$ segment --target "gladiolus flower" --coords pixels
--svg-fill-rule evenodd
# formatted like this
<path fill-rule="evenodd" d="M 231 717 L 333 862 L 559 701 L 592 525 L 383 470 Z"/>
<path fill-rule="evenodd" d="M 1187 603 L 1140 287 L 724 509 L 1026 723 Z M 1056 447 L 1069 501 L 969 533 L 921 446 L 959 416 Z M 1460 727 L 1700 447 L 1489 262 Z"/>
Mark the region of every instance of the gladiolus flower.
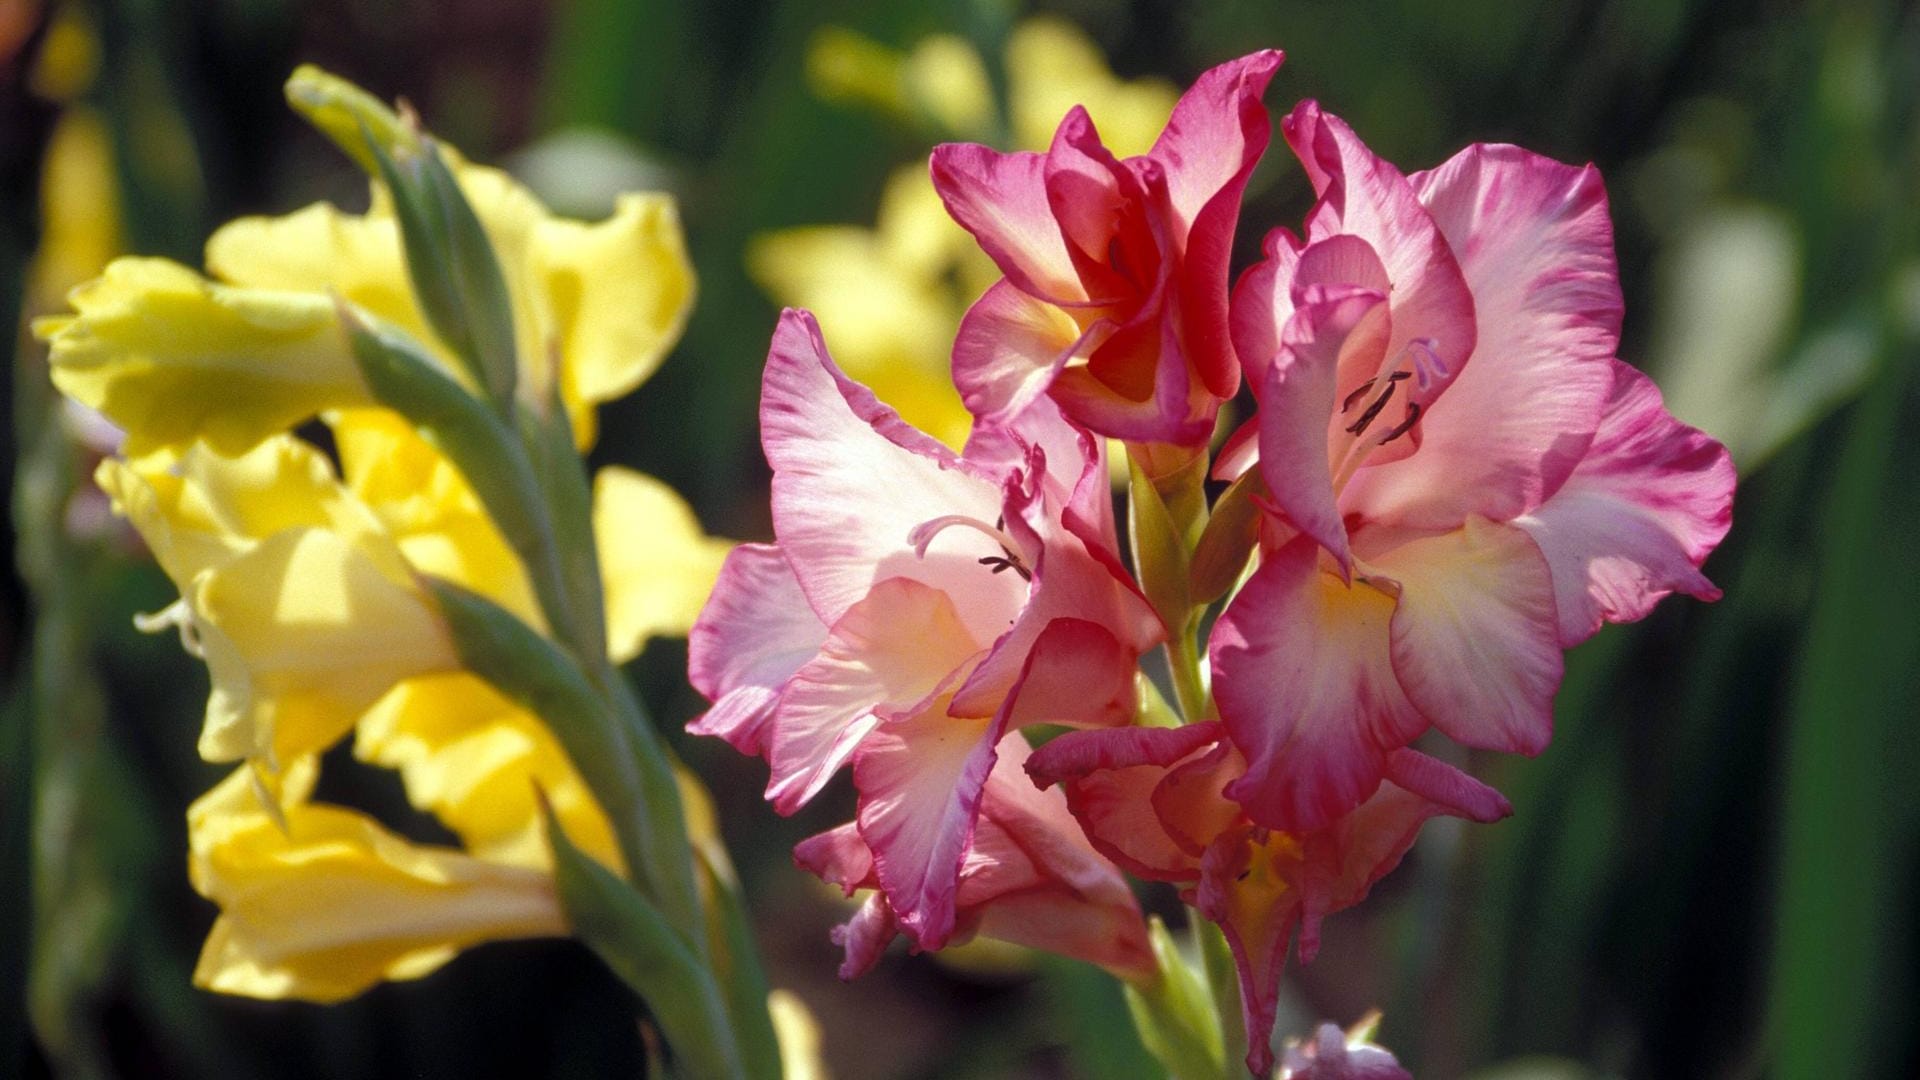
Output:
<path fill-rule="evenodd" d="M 326 748 L 398 680 L 458 666 L 450 635 L 395 544 L 372 515 L 338 483 L 320 452 L 289 436 L 274 436 L 239 458 L 225 458 L 199 445 L 178 459 L 104 460 L 97 481 L 145 539 L 182 598 L 149 626 L 177 624 L 187 644 L 207 661 L 213 681 L 199 751 L 210 762 L 254 757 L 280 763 Z"/>
<path fill-rule="evenodd" d="M 1299 959 L 1309 963 L 1317 951 L 1322 918 L 1361 901 L 1375 882 L 1398 865 L 1428 817 L 1447 814 L 1485 822 L 1505 817 L 1512 809 L 1499 793 L 1439 761 L 1403 747 L 1387 762 L 1388 778 L 1361 805 L 1316 829 L 1286 832 L 1259 825 L 1228 795 L 1247 763 L 1216 721 L 1178 727 L 1069 732 L 1036 751 L 1025 767 L 1037 784 L 1061 783 L 1073 813 L 1096 848 L 1139 877 L 1179 883 L 1183 899 L 1222 928 L 1236 960 L 1249 1043 L 1247 1065 L 1257 1075 L 1266 1075 L 1273 1064 L 1269 1041 L 1286 952 L 1297 930 Z"/>
<path fill-rule="evenodd" d="M 691 680 L 716 706 L 692 726 L 770 762 L 768 796 L 782 813 L 794 812 L 851 760 L 860 797 L 856 828 L 874 856 L 874 875 L 902 929 L 923 949 L 939 948 L 954 932 L 958 880 L 984 788 L 1005 732 L 1037 721 L 1091 726 L 1124 723 L 1133 714 L 1135 662 L 1160 636 L 1159 622 L 1118 564 L 1103 457 L 1091 438 L 1036 412 L 1020 430 L 978 434 L 963 457 L 908 426 L 832 364 L 809 314 L 788 311 L 776 331 L 764 378 L 761 436 L 772 469 L 776 546 L 744 546 L 731 555 L 690 640 Z"/>
<path fill-rule="evenodd" d="M 1606 201 L 1596 170 L 1562 165 L 1509 146 L 1474 145 L 1435 170 L 1406 177 L 1367 150 L 1344 124 L 1305 102 L 1282 125 L 1319 194 L 1304 241 L 1281 229 L 1267 237 L 1267 259 L 1242 278 L 1233 309 L 1236 343 L 1260 402 L 1255 448 L 1270 500 L 1261 565 L 1215 626 L 1209 645 L 1221 718 L 1249 767 L 1227 792 L 1263 827 L 1311 833 L 1361 805 L 1386 776 L 1390 757 L 1431 725 L 1467 746 L 1534 754 L 1547 744 L 1563 652 L 1605 622 L 1638 619 L 1670 591 L 1712 600 L 1720 594 L 1697 569 L 1729 527 L 1733 473 L 1723 447 L 1667 415 L 1652 384 L 1615 358 L 1621 309 Z"/>
<path fill-rule="evenodd" d="M 33 332 L 49 342 L 52 380 L 62 392 L 102 413 L 127 432 L 127 452 L 135 456 L 165 447 L 183 447 L 199 436 L 224 453 L 236 454 L 320 411 L 371 402 L 338 324 L 335 306 L 325 294 L 221 285 L 167 260 L 131 257 L 114 260 L 99 278 L 75 288 L 68 297 L 78 314 L 36 319 Z"/>
<path fill-rule="evenodd" d="M 1119 160 L 1103 145 L 1085 109 L 1077 107 L 1061 122 L 1048 152 L 1003 154 L 975 144 L 943 144 L 932 155 L 933 180 L 954 219 L 971 232 L 1005 275 L 969 310 L 954 344 L 953 375 L 969 410 L 985 422 L 1005 424 L 1041 396 L 1051 396 L 1068 418 L 1098 433 L 1131 441 L 1200 446 L 1210 437 L 1217 407 L 1239 387 L 1239 368 L 1225 330 L 1227 265 L 1242 191 L 1269 138 L 1267 114 L 1259 99 L 1282 56 L 1265 50 L 1204 73 L 1177 104 L 1164 132 L 1147 155 Z"/>
<path fill-rule="evenodd" d="M 1023 735 L 1010 732 L 997 747 L 998 755 L 981 793 L 977 824 L 960 870 L 955 894 L 956 926 L 949 943 L 964 942 L 977 934 L 1095 963 L 1124 979 L 1147 978 L 1155 968 L 1138 904 L 1120 871 L 1091 847 L 1058 791 L 1038 791 L 1022 772 L 1030 753 Z M 860 889 L 874 890 L 849 922 L 834 933 L 847 952 L 840 976 L 849 980 L 869 970 L 900 930 L 900 923 L 878 879 L 875 855 L 853 822 L 804 841 L 794 850 L 797 863 L 851 895 Z"/>
<path fill-rule="evenodd" d="M 966 309 L 1000 274 L 969 236 L 947 217 L 924 164 L 904 167 L 888 177 L 872 229 L 848 225 L 803 226 L 756 236 L 747 254 L 749 271 L 776 302 L 816 312 L 837 362 L 909 423 L 956 449 L 964 444 L 972 422 L 951 377 L 951 343 Z M 1015 149 L 1045 149 L 1061 116 L 1076 103 L 1086 102 L 1115 154 L 1144 154 L 1166 122 L 1178 96 L 1172 85 L 1158 78 L 1119 80 L 1085 32 L 1062 20 L 1041 16 L 1024 19 L 1009 34 L 1005 53 L 1007 112 Z M 848 31 L 826 31 L 818 37 L 809 54 L 810 73 L 822 98 L 865 100 L 900 113 L 932 112 L 954 137 L 983 138 L 994 111 L 981 60 L 959 39 L 936 35 L 904 56 Z M 933 78 L 938 69 L 978 70 L 978 93 L 929 94 L 937 87 L 974 87 L 976 80 Z"/>

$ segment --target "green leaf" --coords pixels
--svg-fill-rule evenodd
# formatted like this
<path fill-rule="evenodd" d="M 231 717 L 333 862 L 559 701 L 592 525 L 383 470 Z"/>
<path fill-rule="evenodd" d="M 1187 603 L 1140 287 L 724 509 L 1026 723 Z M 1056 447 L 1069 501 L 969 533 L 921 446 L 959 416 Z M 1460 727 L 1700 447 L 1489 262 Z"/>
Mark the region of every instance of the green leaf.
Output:
<path fill-rule="evenodd" d="M 387 146 L 369 132 L 365 141 L 380 176 L 392 195 L 408 272 L 419 307 L 437 336 L 458 356 L 503 416 L 513 411 L 518 365 L 510 295 L 490 240 L 432 138 L 421 134 L 409 145 Z"/>
<path fill-rule="evenodd" d="M 1124 985 L 1127 1006 L 1143 1044 L 1176 1080 L 1211 1080 L 1224 1074 L 1227 1060 L 1211 994 L 1203 977 L 1184 961 L 1175 942 L 1158 915 L 1149 921 L 1149 940 L 1160 974 L 1153 986 Z"/>
<path fill-rule="evenodd" d="M 659 822 L 625 725 L 574 658 L 495 602 L 451 582 L 425 576 L 450 631 L 463 666 L 538 717 L 553 732 L 611 820 L 634 879 L 658 899 L 663 877 L 690 878 L 692 858 L 677 811 L 670 822 Z"/>
<path fill-rule="evenodd" d="M 768 1004 L 770 990 L 753 936 L 751 920 L 730 867 L 718 863 L 725 853 L 710 853 L 696 845 L 695 855 L 711 901 L 707 908 L 710 957 L 722 987 L 739 1046 L 739 1052 L 750 1076 L 780 1077 L 782 1070 L 779 1047 Z"/>
<path fill-rule="evenodd" d="M 1190 571 L 1186 544 L 1159 491 L 1135 458 L 1129 454 L 1129 533 L 1135 559 L 1135 570 L 1144 593 L 1172 636 L 1183 633 L 1193 608 L 1189 591 Z"/>
<path fill-rule="evenodd" d="M 1248 469 L 1216 501 L 1191 557 L 1189 584 L 1192 602 L 1198 606 L 1205 606 L 1226 595 L 1240 577 L 1257 541 L 1260 510 L 1253 497 L 1263 490 L 1263 481 L 1257 469 Z"/>
<path fill-rule="evenodd" d="M 710 971 L 660 911 L 646 898 L 572 844 L 548 807 L 544 812 L 547 834 L 554 853 L 556 886 L 573 932 L 643 999 L 666 1039 L 676 1074 L 697 1080 L 777 1076 L 777 1056 L 774 1073 L 749 1073 L 732 1038 L 733 1029 L 725 1001 Z"/>

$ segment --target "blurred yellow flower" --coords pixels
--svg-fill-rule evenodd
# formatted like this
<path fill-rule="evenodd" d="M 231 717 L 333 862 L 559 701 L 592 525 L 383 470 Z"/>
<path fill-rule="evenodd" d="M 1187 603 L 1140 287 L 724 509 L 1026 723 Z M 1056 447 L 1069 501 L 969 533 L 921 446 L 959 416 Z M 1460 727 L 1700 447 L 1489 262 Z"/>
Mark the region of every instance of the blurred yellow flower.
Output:
<path fill-rule="evenodd" d="M 896 171 L 887 182 L 874 226 L 808 226 L 764 234 L 752 240 L 747 253 L 748 272 L 781 304 L 811 309 L 818 315 L 836 360 L 911 423 L 956 448 L 964 442 L 972 422 L 951 382 L 949 347 L 966 308 L 998 277 L 998 270 L 944 211 L 922 161 Z M 1096 46 L 1080 29 L 1058 19 L 1037 16 L 1020 22 L 1006 45 L 1008 129 L 1017 149 L 1045 149 L 1060 118 L 1075 103 L 1086 103 L 1108 146 L 1121 155 L 1144 153 L 1159 133 L 1178 98 L 1175 86 L 1160 79 L 1121 80 L 1114 76 Z M 936 34 L 903 53 L 845 30 L 829 29 L 814 39 L 808 73 L 824 99 L 864 103 L 900 117 L 923 119 L 945 138 L 989 138 L 995 111 L 983 61 L 962 40 Z"/>
<path fill-rule="evenodd" d="M 103 462 L 96 479 L 180 590 L 178 602 L 139 622 L 149 630 L 173 627 L 210 668 L 212 686 L 199 750 L 208 760 L 246 762 L 190 811 L 193 884 L 222 908 L 194 976 L 199 986 L 247 996 L 335 1001 L 384 980 L 420 977 L 476 941 L 567 932 L 554 890 L 541 796 L 575 846 L 617 872 L 627 870 L 612 825 L 551 730 L 461 663 L 423 574 L 479 592 L 543 633 L 548 629 L 521 560 L 460 470 L 404 418 L 374 404 L 339 320 L 342 302 L 398 328 L 435 354 L 446 371 L 465 382 L 464 367 L 437 342 L 415 300 L 390 196 L 375 183 L 368 212 L 350 215 L 324 203 L 281 217 L 240 219 L 208 241 L 207 277 L 167 260 L 122 258 L 69 294 L 75 313 L 40 320 L 58 387 L 128 429 L 127 456 Z M 664 195 L 627 195 L 597 224 L 558 219 L 506 173 L 464 162 L 448 149 L 449 166 L 493 244 L 513 310 L 523 391 L 538 409 L 557 391 L 582 448 L 594 441 L 595 405 L 629 392 L 651 375 L 680 334 L 695 290 L 674 203 Z M 593 487 L 611 658 L 633 658 L 651 636 L 686 633 L 731 543 L 706 536 L 690 508 L 663 484 L 627 469 L 607 468 Z M 399 772 L 408 801 L 456 834 L 460 847 L 412 844 L 358 811 L 310 802 L 320 754 L 351 731 L 359 761 Z M 316 416 L 326 427 L 336 459 L 286 429 Z M 690 833 L 702 850 L 717 849 L 710 814 L 690 814 Z"/>

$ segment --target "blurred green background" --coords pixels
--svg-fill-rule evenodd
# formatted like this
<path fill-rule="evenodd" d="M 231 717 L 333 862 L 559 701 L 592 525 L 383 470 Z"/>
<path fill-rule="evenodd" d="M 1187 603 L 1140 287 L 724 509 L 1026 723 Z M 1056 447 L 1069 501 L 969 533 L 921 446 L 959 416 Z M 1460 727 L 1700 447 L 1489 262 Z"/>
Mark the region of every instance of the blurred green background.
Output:
<path fill-rule="evenodd" d="M 1715 606 L 1670 600 L 1643 624 L 1608 629 L 1572 654 L 1552 747 L 1537 759 L 1475 763 L 1513 798 L 1516 816 L 1491 828 L 1437 824 L 1367 904 L 1333 919 L 1317 963 L 1288 973 L 1282 1029 L 1386 1009 L 1381 1037 L 1419 1077 L 1912 1077 L 1920 1068 L 1920 532 L 1920 11 L 1898 3 L 1718 3 L 1699 0 L 1079 1 L 1038 5 L 1087 29 L 1119 74 L 1189 80 L 1208 65 L 1269 44 L 1290 54 L 1268 99 L 1275 112 L 1316 96 L 1403 168 L 1426 168 L 1471 140 L 1508 141 L 1603 169 L 1611 194 L 1628 314 L 1622 356 L 1654 374 L 1678 415 L 1730 443 L 1742 474 L 1732 535 L 1706 568 L 1728 595 Z M 31 288 L 48 133 L 76 106 L 100 121 L 113 162 L 102 191 L 64 191 L 82 221 L 119 211 L 119 247 L 194 262 L 209 229 L 237 213 L 286 212 L 317 198 L 364 205 L 356 173 L 282 106 L 280 81 L 307 59 L 412 103 L 470 156 L 511 166 L 563 211 L 597 216 L 619 186 L 665 188 L 680 197 L 702 289 L 686 339 L 652 383 L 606 412 L 597 459 L 643 467 L 689 495 L 711 532 L 766 539 L 766 475 L 754 437 L 757 379 L 775 309 L 745 271 L 750 238 L 785 225 L 871 222 L 885 176 L 933 141 L 924 125 L 815 94 L 805 59 L 820 27 L 843 26 L 900 49 L 938 31 L 970 39 L 996 78 L 1001 43 L 1026 9 L 1007 0 L 512 3 L 507 0 L 0 0 L 0 301 L 12 321 L 59 301 Z M 0 634 L 7 683 L 0 719 L 0 1076 L 637 1076 L 644 1054 L 625 991 L 569 941 L 483 946 L 432 975 L 335 1007 L 233 1000 L 191 989 L 188 973 L 214 911 L 185 880 L 184 807 L 220 775 L 193 755 L 206 675 L 171 639 L 137 635 L 129 617 L 170 601 L 168 585 L 87 494 L 88 463 L 51 400 L 38 347 L 16 336 L 6 457 L 13 508 Z M 716 794 L 775 983 L 800 991 L 822 1021 L 827 1060 L 839 1077 L 1152 1076 L 1112 986 L 1092 968 L 983 955 L 945 964 L 896 956 L 854 985 L 834 980 L 837 901 L 790 865 L 791 843 L 847 816 L 845 790 L 784 821 L 759 802 L 762 766 L 676 732 L 701 704 L 683 682 L 684 646 L 660 641 L 632 666 L 646 698 Z M 1270 154 L 1249 194 L 1238 243 L 1244 266 L 1268 225 L 1297 222 L 1309 199 L 1303 176 L 1283 150 Z M 373 809 L 416 839 L 445 836 L 406 809 L 396 780 L 342 759 L 325 797 Z M 51 77 L 42 54 L 80 47 Z"/>

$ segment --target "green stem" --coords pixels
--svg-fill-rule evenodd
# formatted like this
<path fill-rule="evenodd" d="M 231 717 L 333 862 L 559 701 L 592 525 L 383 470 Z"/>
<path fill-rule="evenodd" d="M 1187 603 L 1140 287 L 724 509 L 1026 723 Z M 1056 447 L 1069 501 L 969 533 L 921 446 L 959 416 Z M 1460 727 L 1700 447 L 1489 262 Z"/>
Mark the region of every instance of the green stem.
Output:
<path fill-rule="evenodd" d="M 1198 950 L 1202 959 L 1225 1050 L 1222 1074 L 1223 1080 L 1245 1080 L 1247 1071 L 1241 1057 L 1247 1044 L 1247 1033 L 1244 1021 L 1237 970 L 1228 944 L 1221 929 L 1208 920 L 1197 918 L 1191 923 Z"/>
<path fill-rule="evenodd" d="M 1167 644 L 1171 674 L 1177 700 L 1185 723 L 1197 723 L 1207 719 L 1211 709 L 1211 701 L 1201 670 L 1196 620 L 1190 620 Z"/>

